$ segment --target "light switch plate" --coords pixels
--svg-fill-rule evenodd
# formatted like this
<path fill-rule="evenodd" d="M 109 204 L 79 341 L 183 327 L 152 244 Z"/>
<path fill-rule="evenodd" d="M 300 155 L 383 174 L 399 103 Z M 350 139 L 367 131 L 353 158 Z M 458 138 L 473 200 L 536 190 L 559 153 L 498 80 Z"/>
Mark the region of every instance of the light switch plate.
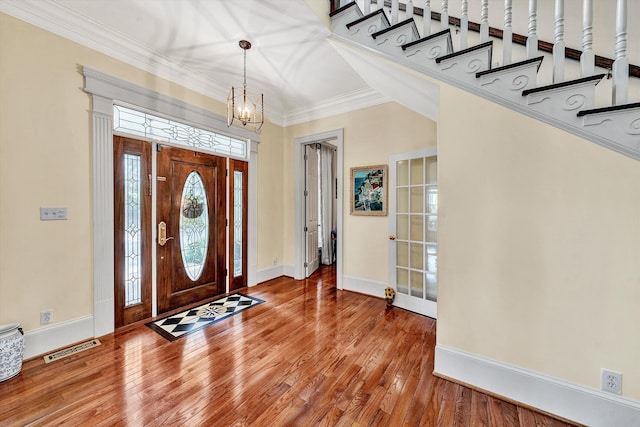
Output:
<path fill-rule="evenodd" d="M 46 207 L 40 207 L 40 221 L 57 220 L 67 220 L 67 208 L 61 207 L 54 208 Z"/>

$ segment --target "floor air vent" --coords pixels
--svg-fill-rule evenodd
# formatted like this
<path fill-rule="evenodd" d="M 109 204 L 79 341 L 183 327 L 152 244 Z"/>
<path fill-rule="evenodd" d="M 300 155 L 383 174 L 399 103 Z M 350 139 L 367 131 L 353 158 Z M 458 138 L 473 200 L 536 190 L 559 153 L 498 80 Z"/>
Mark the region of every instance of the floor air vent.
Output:
<path fill-rule="evenodd" d="M 78 344 L 68 348 L 64 349 L 58 351 L 44 356 L 45 363 L 49 363 L 83 351 L 92 348 L 101 344 L 98 339 L 93 339 L 93 340 Z"/>

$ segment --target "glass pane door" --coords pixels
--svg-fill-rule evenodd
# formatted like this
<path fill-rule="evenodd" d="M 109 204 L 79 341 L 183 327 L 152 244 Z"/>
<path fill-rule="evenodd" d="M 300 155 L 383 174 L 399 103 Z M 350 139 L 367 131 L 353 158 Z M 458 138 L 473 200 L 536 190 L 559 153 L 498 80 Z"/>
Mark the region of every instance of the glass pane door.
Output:
<path fill-rule="evenodd" d="M 395 305 L 416 312 L 436 318 L 437 286 L 437 264 L 438 250 L 437 239 L 438 207 L 437 160 L 435 148 L 414 152 L 395 155 L 391 157 L 390 168 L 389 228 L 390 232 L 390 282 L 396 289 Z"/>

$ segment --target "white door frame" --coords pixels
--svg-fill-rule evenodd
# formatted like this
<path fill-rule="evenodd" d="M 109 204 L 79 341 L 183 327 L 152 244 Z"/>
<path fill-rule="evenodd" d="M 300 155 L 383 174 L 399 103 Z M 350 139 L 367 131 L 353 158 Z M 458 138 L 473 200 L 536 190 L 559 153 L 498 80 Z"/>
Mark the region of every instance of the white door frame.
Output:
<path fill-rule="evenodd" d="M 304 231 L 305 213 L 304 188 L 304 145 L 315 143 L 320 143 L 333 146 L 337 153 L 337 170 L 336 174 L 338 190 L 337 195 L 337 234 L 336 257 L 336 285 L 338 289 L 343 289 L 343 235 L 342 231 L 343 219 L 343 128 L 316 134 L 295 138 L 294 143 L 294 195 L 295 217 L 294 226 L 295 254 L 294 279 L 300 280 L 305 278 L 304 260 L 305 248 L 305 235 Z"/>
<path fill-rule="evenodd" d="M 113 105 L 116 101 L 158 112 L 216 132 L 220 132 L 248 140 L 249 159 L 248 232 L 247 274 L 249 286 L 255 285 L 257 261 L 257 169 L 259 135 L 235 126 L 232 130 L 222 131 L 228 127 L 225 118 L 211 112 L 83 66 L 83 74 L 85 79 L 84 90 L 92 96 L 92 183 L 93 205 L 93 281 L 94 291 L 93 336 L 98 337 L 114 332 L 114 259 L 113 140 Z"/>

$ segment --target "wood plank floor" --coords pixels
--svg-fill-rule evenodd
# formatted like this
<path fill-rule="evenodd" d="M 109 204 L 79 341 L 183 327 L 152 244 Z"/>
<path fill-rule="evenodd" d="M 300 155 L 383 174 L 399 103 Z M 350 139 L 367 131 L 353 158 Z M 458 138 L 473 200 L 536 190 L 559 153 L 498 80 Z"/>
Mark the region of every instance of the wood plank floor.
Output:
<path fill-rule="evenodd" d="M 0 384 L 0 426 L 87 425 L 162 426 L 286 426 L 564 426 L 568 424 L 431 375 L 435 340 L 435 321 L 397 308 L 387 310 L 383 300 L 335 289 L 334 270 L 327 266 L 307 280 L 276 279 L 244 291 L 267 302 L 171 343 L 142 324 L 100 338 L 103 345 L 46 365 L 41 358 L 26 361 L 19 376 Z"/>

